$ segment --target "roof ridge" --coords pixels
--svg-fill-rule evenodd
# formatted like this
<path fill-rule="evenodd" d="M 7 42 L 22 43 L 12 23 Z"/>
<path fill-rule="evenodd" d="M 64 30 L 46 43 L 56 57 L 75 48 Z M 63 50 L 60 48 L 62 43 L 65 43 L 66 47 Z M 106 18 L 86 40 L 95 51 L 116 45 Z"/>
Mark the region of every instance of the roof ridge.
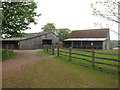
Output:
<path fill-rule="evenodd" d="M 74 30 L 71 32 L 76 31 L 85 31 L 96 30 L 109 30 L 109 28 L 101 28 L 97 29 L 86 29 L 78 30 Z"/>

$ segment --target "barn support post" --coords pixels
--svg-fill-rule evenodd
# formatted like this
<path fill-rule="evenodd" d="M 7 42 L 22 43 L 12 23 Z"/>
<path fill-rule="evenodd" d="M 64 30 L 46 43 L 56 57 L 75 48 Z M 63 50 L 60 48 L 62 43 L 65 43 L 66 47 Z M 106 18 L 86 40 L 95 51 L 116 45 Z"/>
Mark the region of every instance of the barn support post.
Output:
<path fill-rule="evenodd" d="M 45 52 L 45 45 L 43 45 L 43 49 Z"/>
<path fill-rule="evenodd" d="M 71 61 L 71 55 L 72 47 L 70 47 L 69 50 L 69 61 Z"/>
<path fill-rule="evenodd" d="M 81 50 L 82 48 L 82 40 L 81 42 Z"/>
<path fill-rule="evenodd" d="M 54 47 L 54 43 L 52 46 L 52 52 L 54 56 L 54 50 L 55 52 Z"/>
<path fill-rule="evenodd" d="M 71 43 L 71 47 L 73 48 L 73 40 Z"/>
<path fill-rule="evenodd" d="M 7 43 L 6 47 L 7 53 L 8 58 L 9 57 L 8 48 L 9 50 L 8 45 Z"/>
<path fill-rule="evenodd" d="M 47 46 L 47 54 L 48 52 L 48 44 Z"/>
<path fill-rule="evenodd" d="M 13 55 L 13 44 L 11 44 L 11 49 Z"/>
<path fill-rule="evenodd" d="M 95 52 L 93 48 L 92 51 L 92 67 L 95 67 Z"/>
<path fill-rule="evenodd" d="M 57 45 L 57 56 L 59 56 L 59 42 Z"/>
<path fill-rule="evenodd" d="M 47 53 L 47 45 L 45 45 L 45 50 Z"/>
<path fill-rule="evenodd" d="M 87 49 L 87 44 L 86 46 L 86 51 Z"/>
<path fill-rule="evenodd" d="M 12 44 L 12 50 L 14 53 L 14 44 Z"/>
<path fill-rule="evenodd" d="M 9 49 L 12 53 L 12 44 L 10 44 L 10 49 Z"/>

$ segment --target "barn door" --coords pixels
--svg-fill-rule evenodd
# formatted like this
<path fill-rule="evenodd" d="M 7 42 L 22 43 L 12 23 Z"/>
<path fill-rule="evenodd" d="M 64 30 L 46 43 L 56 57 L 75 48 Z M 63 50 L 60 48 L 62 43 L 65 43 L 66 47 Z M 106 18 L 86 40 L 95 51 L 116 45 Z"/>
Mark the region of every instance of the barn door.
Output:
<path fill-rule="evenodd" d="M 43 39 L 42 42 L 43 45 L 52 45 L 52 40 L 50 39 Z"/>

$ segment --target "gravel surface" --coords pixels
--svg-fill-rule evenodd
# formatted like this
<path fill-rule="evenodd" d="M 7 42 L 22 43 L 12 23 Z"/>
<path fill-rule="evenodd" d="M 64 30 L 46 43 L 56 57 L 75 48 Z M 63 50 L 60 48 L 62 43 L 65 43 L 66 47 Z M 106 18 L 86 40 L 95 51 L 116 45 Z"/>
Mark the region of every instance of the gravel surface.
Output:
<path fill-rule="evenodd" d="M 37 51 L 40 51 L 38 50 L 16 50 L 14 51 L 18 53 L 16 57 L 10 60 L 7 60 L 2 63 L 2 71 L 3 77 L 5 74 L 6 76 L 8 72 L 10 72 L 18 70 L 29 64 L 29 65 L 32 64 L 36 63 L 41 60 L 45 60 L 43 59 L 54 57 L 53 55 L 51 56 L 42 56 L 37 53 Z"/>

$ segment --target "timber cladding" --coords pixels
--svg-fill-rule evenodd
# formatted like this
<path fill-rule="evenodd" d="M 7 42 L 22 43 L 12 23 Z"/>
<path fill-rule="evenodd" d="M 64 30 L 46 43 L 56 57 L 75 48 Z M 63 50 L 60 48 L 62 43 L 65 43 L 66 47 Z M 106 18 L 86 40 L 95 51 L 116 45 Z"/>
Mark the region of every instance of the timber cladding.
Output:
<path fill-rule="evenodd" d="M 63 41 L 63 46 L 66 47 L 81 48 L 85 49 L 83 48 L 87 48 L 91 49 L 89 48 L 100 49 L 109 49 L 110 47 L 109 48 L 110 41 L 109 28 L 103 28 L 99 29 L 94 29 L 80 30 L 73 30 L 71 33 L 69 38 Z"/>
<path fill-rule="evenodd" d="M 52 32 L 41 32 L 39 33 L 31 33 L 24 37 L 20 38 L 11 38 L 7 39 L 9 38 L 5 39 L 1 39 L 3 40 L 1 41 L 6 43 L 3 45 L 2 43 L 3 46 L 5 46 L 5 44 L 9 44 L 7 45 L 12 44 L 12 42 L 16 41 L 18 43 L 14 43 L 14 47 L 15 46 L 17 45 L 18 47 L 14 49 L 39 49 L 43 48 L 43 40 L 48 40 L 48 38 L 51 42 L 49 43 L 54 44 L 55 44 L 59 42 L 59 40 L 58 36 L 57 36 Z"/>

